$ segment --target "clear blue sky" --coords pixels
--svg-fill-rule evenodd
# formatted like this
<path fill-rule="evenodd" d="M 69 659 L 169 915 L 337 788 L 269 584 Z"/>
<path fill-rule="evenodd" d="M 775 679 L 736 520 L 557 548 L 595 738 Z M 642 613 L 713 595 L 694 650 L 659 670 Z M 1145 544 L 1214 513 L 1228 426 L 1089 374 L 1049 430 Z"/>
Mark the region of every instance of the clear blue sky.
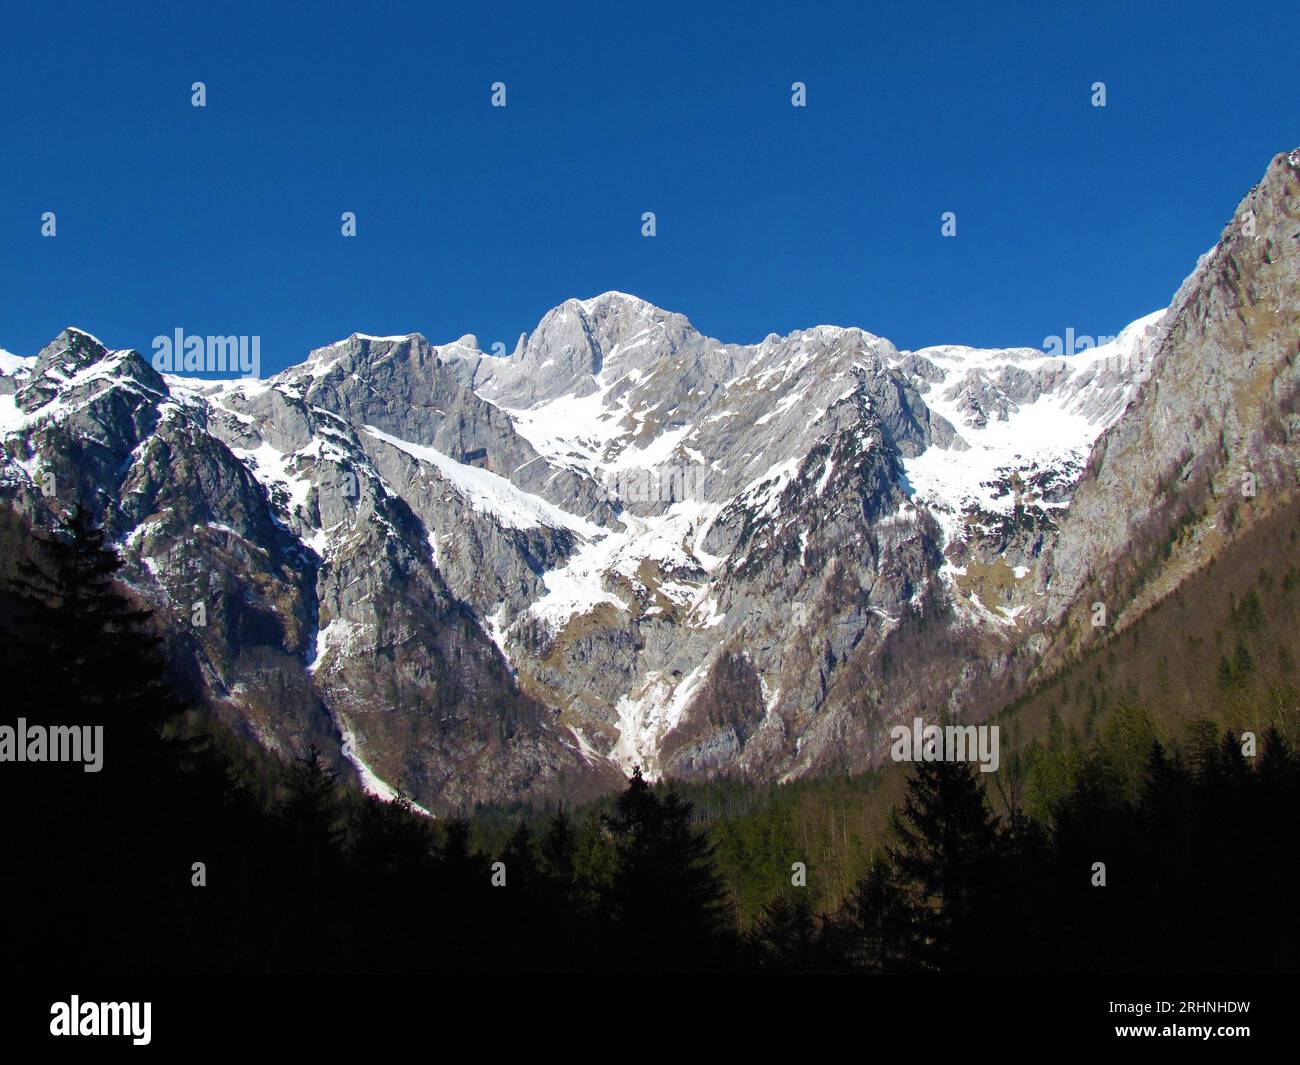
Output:
<path fill-rule="evenodd" d="M 461 4 L 183 4 L 115 14 L 116 4 L 33 4 L 0 17 L 0 347 L 30 355 L 68 323 L 146 353 L 154 335 L 172 332 L 261 335 L 264 370 L 275 370 L 348 333 L 423 333 L 437 343 L 475 332 L 484 346 L 513 340 L 562 299 L 618 288 L 687 315 L 703 333 L 740 343 L 820 323 L 859 325 L 907 347 L 946 342 L 1036 346 L 1050 333 L 1109 333 L 1166 302 L 1276 152 L 1300 146 L 1300 16 L 1293 2 L 1220 3 L 736 3 L 532 5 L 480 1 Z M 941 212 L 957 212 L 957 238 L 939 236 Z M 357 212 L 359 236 L 340 236 L 341 212 Z M 58 236 L 40 237 L 41 212 L 57 212 Z M 506 82 L 508 107 L 492 109 L 489 86 Z M 807 83 L 808 107 L 791 107 L 790 84 Z M 1108 107 L 1090 107 L 1091 84 L 1106 82 Z M 657 213 L 658 236 L 641 237 L 641 212 Z M 191 107 L 192 82 L 207 83 L 208 107 Z"/>

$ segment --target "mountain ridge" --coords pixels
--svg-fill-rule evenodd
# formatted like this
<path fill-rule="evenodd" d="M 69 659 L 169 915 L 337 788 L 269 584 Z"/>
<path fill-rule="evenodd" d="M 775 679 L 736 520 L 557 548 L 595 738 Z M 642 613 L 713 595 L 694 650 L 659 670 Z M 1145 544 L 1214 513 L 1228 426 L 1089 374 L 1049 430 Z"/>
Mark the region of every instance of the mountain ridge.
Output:
<path fill-rule="evenodd" d="M 1113 511 L 1122 438 L 1157 423 L 1153 394 L 1193 419 L 1208 381 L 1179 384 L 1212 344 L 1226 374 L 1290 396 L 1287 338 L 1294 335 L 1296 153 L 1279 156 L 1165 311 L 1143 316 L 1110 341 L 1075 355 L 938 345 L 908 352 L 857 327 L 819 326 L 741 346 L 703 337 L 686 318 L 619 291 L 557 305 L 505 357 L 482 353 L 471 333 L 439 346 L 417 333 L 384 338 L 355 333 L 264 380 L 211 381 L 159 373 L 138 353 L 112 350 L 71 326 L 33 358 L 0 360 L 1 493 L 40 525 L 73 501 L 89 508 L 123 550 L 132 583 L 171 619 L 220 712 L 272 749 L 295 754 L 312 741 L 331 746 L 370 787 L 396 788 L 432 809 L 605 790 L 637 763 L 653 776 L 739 771 L 774 780 L 879 760 L 891 721 L 918 712 L 980 717 L 1043 660 L 1077 646 L 1092 556 L 1118 575 L 1128 563 Z M 1273 484 L 1292 451 L 1286 399 L 1275 419 L 1254 395 L 1236 398 L 1248 449 L 1271 439 Z M 1151 594 L 1136 585 L 1113 603 L 1116 618 Z M 1251 319 L 1245 342 L 1228 343 L 1233 323 Z M 1238 242 L 1248 203 L 1257 237 Z M 210 622 L 185 624 L 200 602 Z"/>

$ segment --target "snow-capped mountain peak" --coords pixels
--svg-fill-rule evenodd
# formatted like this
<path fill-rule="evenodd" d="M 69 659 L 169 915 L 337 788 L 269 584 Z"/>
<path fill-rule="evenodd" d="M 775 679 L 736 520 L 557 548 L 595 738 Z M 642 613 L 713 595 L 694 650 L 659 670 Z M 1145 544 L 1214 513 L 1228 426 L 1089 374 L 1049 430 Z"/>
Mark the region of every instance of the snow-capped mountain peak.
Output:
<path fill-rule="evenodd" d="M 880 757 L 889 724 L 902 714 L 987 714 L 1043 648 L 1068 648 L 1070 612 L 1115 574 L 1145 580 L 1183 540 L 1208 553 L 1232 531 L 1221 486 L 1242 473 L 1293 475 L 1288 399 L 1294 390 L 1297 165 L 1282 154 L 1243 208 L 1164 311 L 1142 317 L 1100 344 L 1067 334 L 1047 350 L 935 346 L 906 351 L 862 328 L 822 325 L 739 345 L 703 336 L 685 317 L 618 291 L 558 304 L 504 357 L 484 353 L 473 334 L 436 346 L 420 335 L 351 335 L 266 380 L 206 381 L 155 372 L 147 360 L 68 329 L 33 358 L 0 355 L 1 493 L 42 525 L 74 501 L 88 508 L 124 553 L 131 582 L 159 608 L 215 707 L 274 749 L 333 744 L 369 787 L 399 788 L 428 807 L 602 790 L 634 763 L 652 774 L 750 773 L 778 781 L 829 766 L 861 768 Z M 1169 522 L 1194 523 L 1195 534 L 1172 536 Z M 201 601 L 208 625 L 186 620 Z"/>

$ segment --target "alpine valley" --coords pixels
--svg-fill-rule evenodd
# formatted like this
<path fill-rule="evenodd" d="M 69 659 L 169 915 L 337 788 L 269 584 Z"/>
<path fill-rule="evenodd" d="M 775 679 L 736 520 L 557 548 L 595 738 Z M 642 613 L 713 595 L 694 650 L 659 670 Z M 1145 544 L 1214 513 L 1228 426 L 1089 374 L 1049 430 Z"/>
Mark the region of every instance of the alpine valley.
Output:
<path fill-rule="evenodd" d="M 743 346 L 701 336 L 684 317 L 615 291 L 555 306 L 506 358 L 483 353 L 473 335 L 439 346 L 420 336 L 348 336 L 269 379 L 209 380 L 160 372 L 143 356 L 69 327 L 31 358 L 0 353 L 0 496 L 39 528 L 79 503 L 118 546 L 130 585 L 157 611 L 177 663 L 214 714 L 274 752 L 301 756 L 313 743 L 373 793 L 405 795 L 435 814 L 477 804 L 589 798 L 621 787 L 630 769 L 683 780 L 725 773 L 769 782 L 869 768 L 888 758 L 890 729 L 899 722 L 985 719 L 1095 642 L 1124 630 L 1268 515 L 1295 499 L 1300 471 L 1300 150 L 1277 156 L 1165 309 L 1138 319 L 1109 342 L 1071 355 L 944 346 L 906 352 L 863 329 L 821 326 Z"/>

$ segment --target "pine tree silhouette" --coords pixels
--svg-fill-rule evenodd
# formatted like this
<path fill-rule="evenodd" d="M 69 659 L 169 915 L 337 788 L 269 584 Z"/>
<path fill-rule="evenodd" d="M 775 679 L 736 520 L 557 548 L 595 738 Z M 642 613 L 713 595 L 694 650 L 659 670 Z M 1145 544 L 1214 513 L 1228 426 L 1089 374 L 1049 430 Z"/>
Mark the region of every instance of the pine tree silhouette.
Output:
<path fill-rule="evenodd" d="M 12 649 L 25 665 L 19 673 L 26 710 L 41 720 L 98 723 L 120 734 L 117 757 L 131 757 L 141 743 L 151 750 L 161 726 L 184 710 L 167 683 L 161 654 L 162 640 L 147 629 L 152 612 L 132 605 L 115 581 L 122 561 L 106 544 L 103 534 L 78 506 L 62 519 L 53 537 L 36 539 L 36 557 L 22 562 L 11 592 L 25 623 L 12 636 Z"/>
<path fill-rule="evenodd" d="M 914 967 L 914 955 L 919 941 L 915 921 L 918 907 L 912 892 L 899 883 L 887 858 L 879 852 L 873 856 L 866 875 L 858 882 L 846 905 L 846 914 L 851 934 L 850 942 L 846 944 L 849 962 L 856 968 L 885 973 L 908 970 Z"/>
<path fill-rule="evenodd" d="M 989 966 L 987 930 L 980 927 L 980 909 L 988 897 L 997 840 L 996 825 L 972 763 L 959 761 L 922 761 L 915 764 L 901 808 L 895 811 L 890 823 L 899 842 L 888 853 L 902 875 L 919 885 L 928 903 L 917 913 L 924 938 L 920 955 L 929 966 L 946 970 L 976 970 Z"/>
<path fill-rule="evenodd" d="M 319 877 L 325 871 L 326 865 L 338 856 L 343 834 L 341 809 L 338 788 L 333 771 L 327 768 L 316 745 L 311 743 L 306 756 L 297 760 L 290 778 L 291 792 L 284 813 L 291 832 L 298 861 L 304 864 L 312 876 Z"/>
<path fill-rule="evenodd" d="M 196 745 L 164 737 L 162 729 L 185 709 L 167 682 L 160 640 L 147 629 L 151 613 L 134 606 L 115 581 L 122 562 L 79 507 L 62 519 L 51 537 L 34 534 L 8 593 L 16 626 L 3 640 L 4 674 L 15 679 L 9 708 L 31 725 L 76 727 L 86 735 L 102 728 L 100 771 L 87 774 L 82 763 L 24 765 L 22 774 L 4 773 L 6 809 L 15 798 L 13 789 L 41 795 L 40 804 L 26 803 L 8 869 L 18 871 L 19 882 L 4 885 L 25 895 L 23 908 L 82 914 L 76 928 L 96 928 L 97 935 L 69 935 L 65 943 L 32 943 L 33 955 L 73 960 L 84 969 L 154 963 L 169 949 L 156 925 L 176 903 L 170 887 L 182 881 L 177 841 L 188 835 L 180 797 L 199 754 Z M 30 927 L 50 929 L 64 922 L 35 919 Z M 77 839 L 75 848 L 51 842 Z"/>
<path fill-rule="evenodd" d="M 818 925 L 806 889 L 791 888 L 781 893 L 765 906 L 749 939 L 749 945 L 760 969 L 792 973 L 808 973 L 820 971 L 827 967 L 819 949 Z"/>
<path fill-rule="evenodd" d="M 577 840 L 571 819 L 562 804 L 550 820 L 541 845 L 541 856 L 545 873 L 560 889 L 561 897 L 568 897 L 575 886 L 575 862 L 577 850 Z"/>
<path fill-rule="evenodd" d="M 603 820 L 614 841 L 616 868 L 603 900 L 617 947 L 623 954 L 620 964 L 634 969 L 669 970 L 715 968 L 721 964 L 730 945 L 728 934 L 732 925 L 730 902 L 714 863 L 714 847 L 690 825 L 691 806 L 671 790 L 662 800 L 644 779 L 638 765 L 626 789 L 617 800 L 614 812 Z"/>
<path fill-rule="evenodd" d="M 540 892 L 540 881 L 541 877 L 531 831 L 525 821 L 521 818 L 502 852 L 501 861 L 507 866 L 508 884 L 519 895 L 532 896 Z"/>

